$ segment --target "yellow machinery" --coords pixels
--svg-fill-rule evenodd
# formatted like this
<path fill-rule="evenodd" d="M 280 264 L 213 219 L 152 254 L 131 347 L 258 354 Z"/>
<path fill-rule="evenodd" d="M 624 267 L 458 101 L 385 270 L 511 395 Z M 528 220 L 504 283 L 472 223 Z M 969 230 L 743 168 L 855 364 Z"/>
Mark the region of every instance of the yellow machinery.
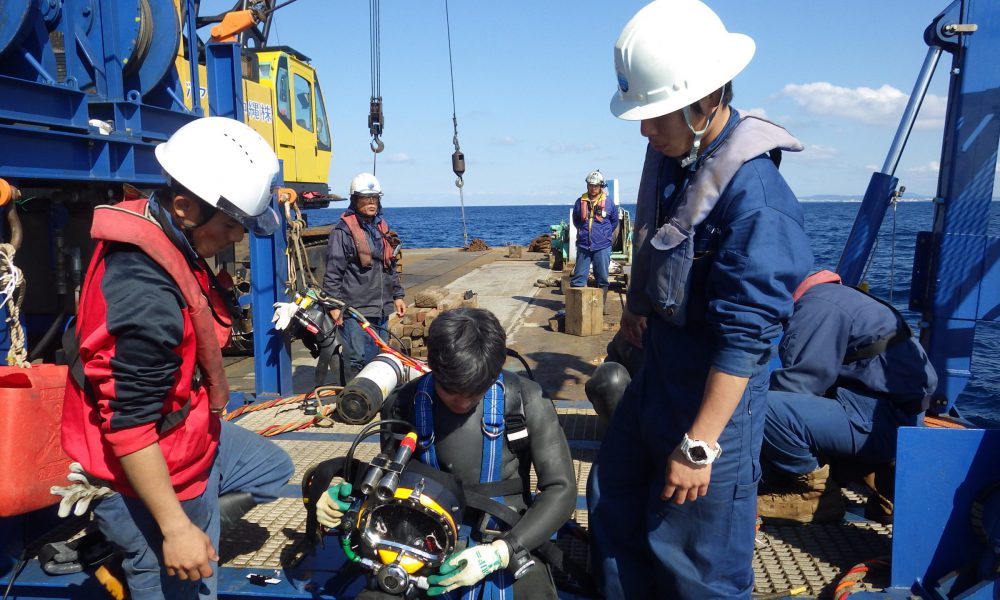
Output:
<path fill-rule="evenodd" d="M 332 135 L 318 76 L 308 57 L 286 46 L 257 48 L 243 46 L 243 76 L 244 120 L 270 143 L 283 164 L 284 185 L 296 191 L 302 208 L 321 208 L 327 206 L 330 198 L 328 183 L 329 170 L 332 157 Z M 175 63 L 185 94 L 185 102 L 190 109 L 193 105 L 188 62 L 182 46 Z M 203 109 L 207 115 L 208 107 L 206 89 L 202 87 L 198 94 Z M 199 69 L 199 80 L 202 86 L 208 77 L 202 65 Z M 248 15 L 249 11 L 240 11 L 233 16 Z M 237 30 L 244 25 L 235 24 Z"/>

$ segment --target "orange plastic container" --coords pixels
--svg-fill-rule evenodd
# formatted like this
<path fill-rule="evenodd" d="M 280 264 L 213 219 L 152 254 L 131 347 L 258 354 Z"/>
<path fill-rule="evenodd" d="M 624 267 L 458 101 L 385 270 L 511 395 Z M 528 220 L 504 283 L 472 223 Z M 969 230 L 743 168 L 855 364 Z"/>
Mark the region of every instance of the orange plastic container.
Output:
<path fill-rule="evenodd" d="M 71 461 L 63 452 L 60 441 L 60 426 L 67 373 L 67 366 L 42 364 L 25 369 L 5 366 L 0 368 L 0 483 L 0 517 L 14 516 L 54 504 L 60 499 L 50 494 L 49 488 L 54 485 L 67 485 L 68 466 Z"/>

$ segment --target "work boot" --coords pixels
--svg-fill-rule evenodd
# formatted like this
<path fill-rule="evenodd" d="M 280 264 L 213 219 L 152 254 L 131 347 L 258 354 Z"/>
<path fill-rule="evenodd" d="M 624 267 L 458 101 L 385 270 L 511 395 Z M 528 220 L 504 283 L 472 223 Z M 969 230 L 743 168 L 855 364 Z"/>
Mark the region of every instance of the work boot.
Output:
<path fill-rule="evenodd" d="M 602 297 L 603 315 L 608 315 L 609 311 L 607 306 L 607 302 L 608 288 L 602 288 Z"/>
<path fill-rule="evenodd" d="M 829 478 L 829 464 L 809 473 L 787 477 L 783 481 L 774 481 L 767 483 L 758 496 L 758 512 L 760 517 L 766 520 L 785 521 L 799 523 L 827 523 L 840 521 L 845 513 L 844 503 L 839 487 L 834 480 Z"/>
<path fill-rule="evenodd" d="M 876 466 L 874 471 L 865 476 L 864 482 L 872 491 L 872 495 L 867 499 L 865 507 L 865 517 L 869 520 L 888 525 L 892 523 L 894 508 L 893 502 L 894 490 L 895 462 L 889 464 Z"/>

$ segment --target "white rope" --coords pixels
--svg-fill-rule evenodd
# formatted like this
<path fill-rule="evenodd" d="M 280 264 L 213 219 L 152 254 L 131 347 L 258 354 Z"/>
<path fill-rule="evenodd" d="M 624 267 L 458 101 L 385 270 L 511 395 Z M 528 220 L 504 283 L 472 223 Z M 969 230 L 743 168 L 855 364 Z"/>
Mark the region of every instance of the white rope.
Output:
<path fill-rule="evenodd" d="M 7 357 L 7 364 L 24 368 L 30 366 L 27 355 L 25 335 L 20 322 L 20 307 L 23 300 L 25 283 L 22 272 L 14 263 L 15 248 L 11 244 L 3 243 L 0 247 L 0 306 L 7 305 L 8 309 L 7 323 L 11 344 Z"/>

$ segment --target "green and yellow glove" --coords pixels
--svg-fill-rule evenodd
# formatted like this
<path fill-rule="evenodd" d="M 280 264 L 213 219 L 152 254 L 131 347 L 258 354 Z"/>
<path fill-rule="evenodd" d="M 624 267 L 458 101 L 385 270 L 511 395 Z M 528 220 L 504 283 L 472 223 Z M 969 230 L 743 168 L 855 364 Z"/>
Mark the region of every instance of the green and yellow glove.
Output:
<path fill-rule="evenodd" d="M 333 529 L 337 528 L 340 524 L 345 512 L 350 508 L 351 503 L 345 500 L 351 493 L 353 488 L 351 484 L 335 478 L 335 481 L 341 481 L 333 485 L 321 496 L 317 503 L 316 507 L 317 521 L 328 528 Z"/>
<path fill-rule="evenodd" d="M 497 540 L 489 544 L 473 546 L 454 554 L 444 561 L 437 574 L 427 577 L 430 586 L 427 592 L 428 596 L 438 596 L 457 588 L 470 586 L 475 584 L 494 572 L 507 567 L 510 559 L 508 545 L 502 540 Z"/>

